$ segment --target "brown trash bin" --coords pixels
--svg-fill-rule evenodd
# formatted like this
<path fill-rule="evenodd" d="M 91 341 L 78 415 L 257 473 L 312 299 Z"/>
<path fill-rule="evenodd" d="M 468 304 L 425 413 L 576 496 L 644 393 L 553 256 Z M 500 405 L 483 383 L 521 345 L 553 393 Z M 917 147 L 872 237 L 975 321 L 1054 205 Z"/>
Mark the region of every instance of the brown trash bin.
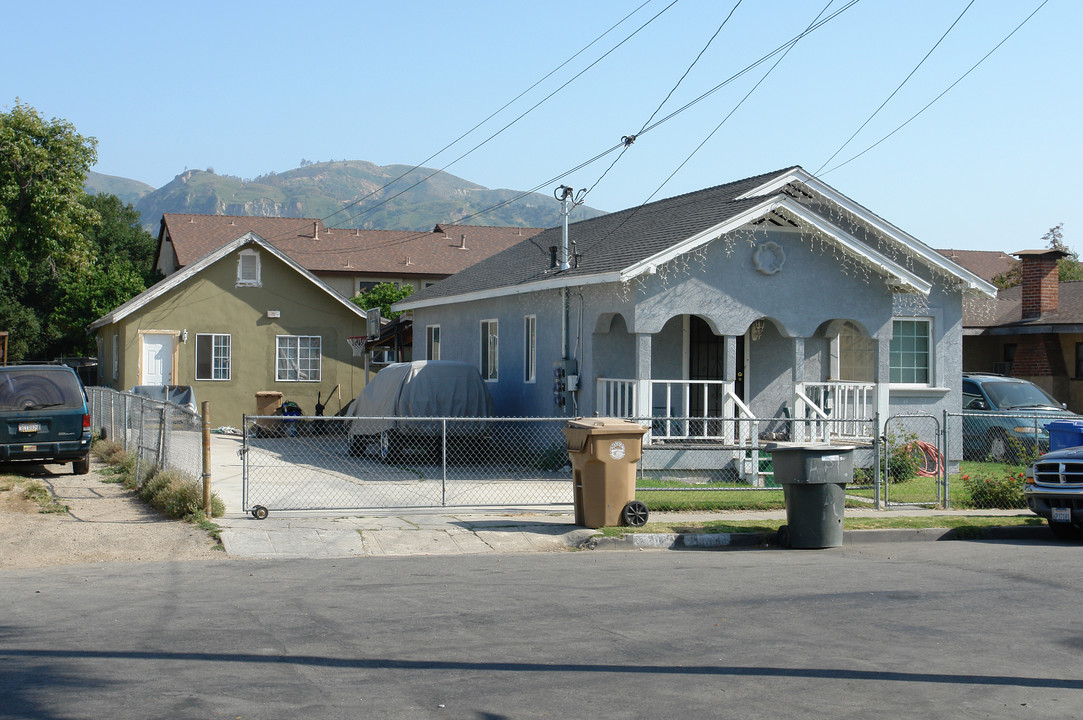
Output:
<path fill-rule="evenodd" d="M 647 507 L 635 501 L 636 465 L 642 454 L 642 437 L 648 430 L 637 423 L 615 418 L 578 418 L 569 421 L 564 429 L 569 457 L 572 467 L 576 525 L 591 528 L 620 525 L 625 519 L 634 525 L 641 525 L 647 520 Z M 632 517 L 623 517 L 626 506 L 631 506 Z"/>
<path fill-rule="evenodd" d="M 272 419 L 268 416 L 276 415 L 282 403 L 283 393 L 279 391 L 256 391 L 256 416 L 267 416 L 262 417 L 256 421 L 258 427 L 264 430 L 273 432 L 279 430 L 280 426 L 280 421 L 276 419 Z"/>

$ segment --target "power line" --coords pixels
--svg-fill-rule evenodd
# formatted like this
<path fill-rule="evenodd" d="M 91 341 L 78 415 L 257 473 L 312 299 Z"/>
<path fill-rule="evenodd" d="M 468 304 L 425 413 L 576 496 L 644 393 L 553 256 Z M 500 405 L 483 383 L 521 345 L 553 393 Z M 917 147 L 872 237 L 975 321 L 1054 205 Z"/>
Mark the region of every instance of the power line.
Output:
<path fill-rule="evenodd" d="M 655 117 L 669 100 L 714 41 L 731 18 L 743 0 L 738 0 L 726 17 L 662 101 L 636 134 L 622 137 L 623 148 L 610 165 L 583 195 L 583 200 L 596 187 L 613 168 L 631 146 L 642 131 Z"/>
<path fill-rule="evenodd" d="M 995 52 L 1020 29 L 1039 11 L 1047 4 L 1049 0 L 1044 1 L 975 64 L 937 96 L 904 122 L 878 141 L 854 156 L 822 173 L 826 175 L 850 163 L 873 149 L 896 133 L 922 114 L 930 107 L 956 86 Z"/>
<path fill-rule="evenodd" d="M 325 222 L 336 215 L 345 211 L 402 179 L 412 172 L 416 171 L 458 143 L 541 84 L 601 40 L 648 4 L 652 0 L 645 1 L 604 32 L 513 98 L 445 146 L 386 184 L 362 197 L 348 204 L 334 213 L 321 220 Z"/>
<path fill-rule="evenodd" d="M 801 38 L 812 28 L 827 9 L 833 4 L 834 0 L 828 0 L 828 2 L 810 24 L 808 29 L 791 44 L 767 71 L 706 137 L 672 172 L 641 205 L 648 203 L 698 152 L 728 120 L 748 99 L 787 56 Z M 854 0 L 851 6 L 858 1 Z"/>
<path fill-rule="evenodd" d="M 439 170 L 427 176 L 393 196 L 384 200 L 360 213 L 328 226 L 327 221 L 339 214 L 346 211 L 391 186 L 458 143 L 575 59 L 649 4 L 652 0 L 645 1 L 604 32 L 537 81 L 450 143 L 418 164 L 398 176 L 327 216 L 319 219 L 328 227 L 336 227 L 376 209 L 391 200 L 414 188 L 462 159 L 496 137 L 572 82 L 672 7 L 679 0 L 673 0 L 667 6 L 593 63 L 546 97 L 484 141 Z M 267 240 L 289 237 L 287 232 Z"/>
<path fill-rule="evenodd" d="M 437 174 L 444 171 L 497 137 L 528 114 L 557 94 L 623 45 L 676 4 L 679 0 L 674 0 L 616 45 L 591 63 L 582 70 L 490 136 L 460 156 L 416 182 L 412 185 L 347 219 L 348 221 L 369 213 L 430 179 Z"/>
<path fill-rule="evenodd" d="M 861 0 L 850 0 L 847 4 L 822 19 L 816 20 L 803 31 L 717 85 L 663 118 L 645 127 L 638 135 L 640 136 L 657 128 L 700 102 L 781 52 L 786 52 L 804 37 L 827 24 L 857 4 Z M 530 190 L 524 191 L 510 199 L 483 209 L 459 219 L 459 222 L 479 217 L 505 206 L 590 165 L 625 146 L 622 142 L 602 152 L 570 169 L 539 184 Z M 428 232 L 420 232 L 415 236 L 368 248 L 375 250 L 400 244 L 425 236 Z M 622 221 L 621 226 L 635 215 L 633 213 Z M 833 0 L 820 13 L 817 18 L 832 4 Z M 662 11 L 671 7 L 673 3 Z"/>
<path fill-rule="evenodd" d="M 904 79 L 881 104 L 854 132 L 813 174 L 817 174 L 833 160 L 876 116 L 913 76 L 954 28 L 974 3 L 975 0 L 971 0 L 955 20 Z"/>

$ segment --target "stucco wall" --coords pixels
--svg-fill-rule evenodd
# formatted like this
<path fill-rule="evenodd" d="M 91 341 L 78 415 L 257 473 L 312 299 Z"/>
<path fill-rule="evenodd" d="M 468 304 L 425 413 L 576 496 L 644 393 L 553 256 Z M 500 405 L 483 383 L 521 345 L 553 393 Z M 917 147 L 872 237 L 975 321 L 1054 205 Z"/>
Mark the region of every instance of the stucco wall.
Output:
<path fill-rule="evenodd" d="M 961 295 L 934 288 L 929 298 L 899 302 L 881 275 L 839 261 L 832 247 L 793 232 L 743 233 L 732 242 L 716 241 L 697 254 L 632 283 L 580 286 L 569 291 L 571 352 L 579 359 L 581 379 L 579 413 L 590 414 L 595 406 L 595 380 L 600 376 L 634 378 L 639 333 L 648 335 L 653 378 L 683 378 L 684 354 L 683 314 L 698 314 L 720 335 L 744 335 L 753 321 L 763 317 L 769 321 L 760 339 L 745 344 L 750 363 L 745 385 L 756 415 L 776 416 L 792 403 L 793 363 L 801 360 L 800 378 L 809 381 L 830 379 L 829 336 L 828 321 L 850 320 L 878 341 L 878 377 L 887 380 L 893 313 L 931 318 L 934 338 L 933 388 L 892 388 L 892 408 L 936 414 L 945 409 L 957 410 L 961 401 Z M 551 374 L 543 384 L 542 375 L 560 355 L 560 293 L 553 290 L 415 310 L 419 338 L 426 324 L 441 323 L 442 357 L 479 363 L 481 318 L 498 318 L 501 324 L 501 381 L 490 385 L 500 413 L 515 415 L 552 415 Z M 537 313 L 539 382 L 535 388 L 523 388 L 520 380 L 522 356 L 522 315 Z M 766 241 L 778 243 L 786 257 L 780 273 L 759 273 L 754 262 L 755 246 Z M 798 350 L 793 338 L 804 338 L 804 350 Z"/>
<path fill-rule="evenodd" d="M 361 358 L 355 359 L 344 338 L 364 334 L 364 321 L 268 252 L 260 250 L 262 287 L 236 287 L 236 254 L 231 254 L 121 321 L 97 331 L 103 343 L 103 382 L 121 391 L 141 383 L 141 332 L 165 331 L 175 336 L 175 360 L 171 384 L 192 385 L 197 402 L 211 401 L 212 424 L 240 426 L 242 413 L 254 414 L 256 390 L 279 390 L 286 400 L 297 402 L 306 414 L 314 413 L 318 390 L 328 416 L 348 404 L 364 386 Z M 320 382 L 279 382 L 275 380 L 275 335 L 321 335 L 322 362 Z M 231 335 L 231 379 L 225 381 L 195 380 L 196 333 L 218 333 Z M 120 378 L 111 380 L 111 350 L 114 331 L 121 337 Z M 277 319 L 266 316 L 275 309 L 281 315 Z M 189 334 L 186 343 L 181 340 L 184 329 Z M 337 384 L 341 389 L 328 397 Z"/>

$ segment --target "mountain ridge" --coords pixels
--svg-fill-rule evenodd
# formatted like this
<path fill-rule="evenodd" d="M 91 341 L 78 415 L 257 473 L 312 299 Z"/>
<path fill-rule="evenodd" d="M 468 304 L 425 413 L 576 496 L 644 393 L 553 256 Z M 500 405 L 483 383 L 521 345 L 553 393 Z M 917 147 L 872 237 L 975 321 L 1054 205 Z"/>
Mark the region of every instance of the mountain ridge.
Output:
<path fill-rule="evenodd" d="M 491 189 L 439 170 L 402 165 L 381 166 L 365 161 L 330 161 L 308 164 L 279 173 L 273 172 L 248 180 L 207 170 L 186 170 L 158 189 L 137 181 L 90 172 L 85 185 L 87 192 L 116 194 L 122 201 L 131 203 L 140 211 L 144 228 L 156 233 L 163 212 L 279 217 L 319 217 L 332 227 L 426 231 L 439 223 L 539 227 L 550 227 L 561 223 L 560 204 L 550 195 L 502 189 Z M 605 213 L 582 205 L 574 210 L 570 219 L 581 220 Z"/>

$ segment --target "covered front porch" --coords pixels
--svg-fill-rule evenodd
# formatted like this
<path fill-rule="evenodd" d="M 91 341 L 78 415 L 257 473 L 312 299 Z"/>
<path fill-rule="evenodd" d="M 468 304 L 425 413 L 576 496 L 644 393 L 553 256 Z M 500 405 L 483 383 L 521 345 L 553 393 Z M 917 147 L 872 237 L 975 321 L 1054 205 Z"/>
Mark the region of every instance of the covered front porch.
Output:
<path fill-rule="evenodd" d="M 644 467 L 648 469 L 681 469 L 693 472 L 705 464 L 716 469 L 730 464 L 743 481 L 761 485 L 761 451 L 765 443 L 780 441 L 870 445 L 881 432 L 876 420 L 887 416 L 888 383 L 875 381 L 882 344 L 851 320 L 835 319 L 825 321 L 806 337 L 792 336 L 772 318 L 758 318 L 741 334 L 716 334 L 709 319 L 694 315 L 674 316 L 657 333 L 628 333 L 620 315 L 608 318 L 608 331 L 594 333 L 596 369 L 593 411 L 599 415 L 634 418 L 651 426 L 645 438 Z M 609 374 L 610 367 L 626 372 Z M 620 358 L 633 358 L 632 366 Z M 622 346 L 627 352 L 613 352 Z"/>

